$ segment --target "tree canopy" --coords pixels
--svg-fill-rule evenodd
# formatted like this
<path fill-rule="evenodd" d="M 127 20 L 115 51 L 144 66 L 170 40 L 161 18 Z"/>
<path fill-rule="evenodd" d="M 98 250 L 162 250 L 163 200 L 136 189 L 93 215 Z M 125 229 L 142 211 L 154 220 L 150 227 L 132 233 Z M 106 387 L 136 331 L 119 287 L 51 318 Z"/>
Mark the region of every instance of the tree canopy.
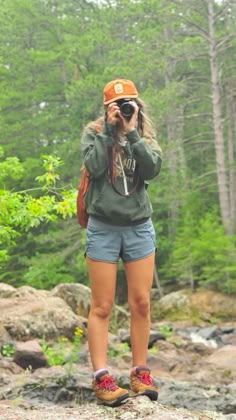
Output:
<path fill-rule="evenodd" d="M 236 146 L 236 6 L 233 0 L 216 1 L 212 0 L 119 0 L 98 2 L 67 0 L 2 0 L 0 12 L 0 225 L 0 280 L 14 285 L 27 284 L 37 287 L 50 287 L 62 281 L 78 281 L 86 283 L 87 279 L 83 255 L 84 233 L 77 225 L 75 211 L 75 196 L 81 168 L 80 138 L 83 127 L 102 112 L 102 93 L 104 85 L 110 80 L 119 77 L 132 79 L 147 107 L 156 129 L 159 143 L 163 150 L 163 166 L 160 176 L 150 183 L 149 190 L 153 206 L 153 218 L 158 240 L 156 263 L 161 283 L 167 288 L 190 287 L 205 285 L 231 293 L 236 290 L 236 166 L 235 162 Z"/>

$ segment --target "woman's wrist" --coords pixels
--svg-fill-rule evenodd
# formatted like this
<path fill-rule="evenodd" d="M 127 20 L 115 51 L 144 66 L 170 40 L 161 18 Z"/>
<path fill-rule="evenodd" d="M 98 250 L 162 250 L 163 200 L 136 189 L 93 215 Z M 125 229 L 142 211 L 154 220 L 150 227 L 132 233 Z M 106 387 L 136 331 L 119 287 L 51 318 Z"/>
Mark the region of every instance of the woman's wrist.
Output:
<path fill-rule="evenodd" d="M 125 133 L 127 134 L 130 133 L 136 129 L 136 127 L 132 127 L 127 129 L 126 129 Z"/>
<path fill-rule="evenodd" d="M 135 143 L 140 140 L 140 137 L 138 133 L 136 128 L 135 127 L 132 131 L 126 132 L 126 136 L 127 140 L 131 143 Z"/>

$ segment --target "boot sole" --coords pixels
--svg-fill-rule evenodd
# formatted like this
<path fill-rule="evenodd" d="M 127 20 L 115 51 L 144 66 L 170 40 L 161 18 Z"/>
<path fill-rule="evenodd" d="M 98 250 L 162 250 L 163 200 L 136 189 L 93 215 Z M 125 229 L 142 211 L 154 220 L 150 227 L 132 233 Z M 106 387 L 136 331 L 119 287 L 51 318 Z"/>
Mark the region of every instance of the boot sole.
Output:
<path fill-rule="evenodd" d="M 112 408 L 117 407 L 125 403 L 126 401 L 129 397 L 129 393 L 125 393 L 127 394 L 122 395 L 115 400 L 109 401 L 99 400 L 98 398 L 97 403 L 99 405 L 103 405 L 107 406 L 112 407 Z"/>
<path fill-rule="evenodd" d="M 158 392 L 151 390 L 145 390 L 138 393 L 134 393 L 133 391 L 132 396 L 135 397 L 142 396 L 146 396 L 152 401 L 157 401 L 158 399 Z"/>

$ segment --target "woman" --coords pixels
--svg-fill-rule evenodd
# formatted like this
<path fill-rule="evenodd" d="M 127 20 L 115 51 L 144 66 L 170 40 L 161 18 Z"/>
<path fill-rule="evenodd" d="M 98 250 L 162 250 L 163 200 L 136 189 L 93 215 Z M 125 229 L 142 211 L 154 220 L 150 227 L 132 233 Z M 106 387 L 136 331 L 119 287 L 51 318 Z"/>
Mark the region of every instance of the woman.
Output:
<path fill-rule="evenodd" d="M 153 278 L 155 251 L 155 233 L 151 219 L 152 209 L 147 192 L 147 181 L 158 175 L 161 167 L 161 151 L 155 138 L 151 123 L 145 114 L 144 103 L 139 99 L 137 90 L 132 81 L 124 79 L 110 81 L 104 88 L 104 116 L 86 126 L 82 138 L 82 149 L 84 165 L 92 177 L 85 199 L 87 212 L 89 216 L 86 234 L 86 259 L 91 288 L 91 307 L 88 322 L 88 341 L 92 365 L 94 370 L 93 389 L 99 403 L 111 406 L 117 406 L 129 396 L 127 389 L 119 388 L 107 369 L 108 326 L 115 295 L 117 264 L 120 257 L 123 262 L 127 280 L 129 306 L 131 318 L 130 333 L 132 356 L 132 367 L 130 375 L 130 388 L 136 395 L 147 395 L 152 400 L 157 400 L 158 393 L 146 364 L 150 325 L 150 294 Z"/>

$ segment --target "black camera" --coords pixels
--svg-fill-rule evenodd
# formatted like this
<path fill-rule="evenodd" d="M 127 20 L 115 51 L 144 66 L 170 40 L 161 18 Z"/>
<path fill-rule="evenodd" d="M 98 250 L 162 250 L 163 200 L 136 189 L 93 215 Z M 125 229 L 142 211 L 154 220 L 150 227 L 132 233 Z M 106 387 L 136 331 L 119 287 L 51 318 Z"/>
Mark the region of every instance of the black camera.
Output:
<path fill-rule="evenodd" d="M 129 119 L 133 114 L 135 110 L 134 106 L 130 103 L 130 101 L 125 100 L 123 101 L 119 101 L 118 103 L 120 110 L 121 113 L 123 117 Z"/>

